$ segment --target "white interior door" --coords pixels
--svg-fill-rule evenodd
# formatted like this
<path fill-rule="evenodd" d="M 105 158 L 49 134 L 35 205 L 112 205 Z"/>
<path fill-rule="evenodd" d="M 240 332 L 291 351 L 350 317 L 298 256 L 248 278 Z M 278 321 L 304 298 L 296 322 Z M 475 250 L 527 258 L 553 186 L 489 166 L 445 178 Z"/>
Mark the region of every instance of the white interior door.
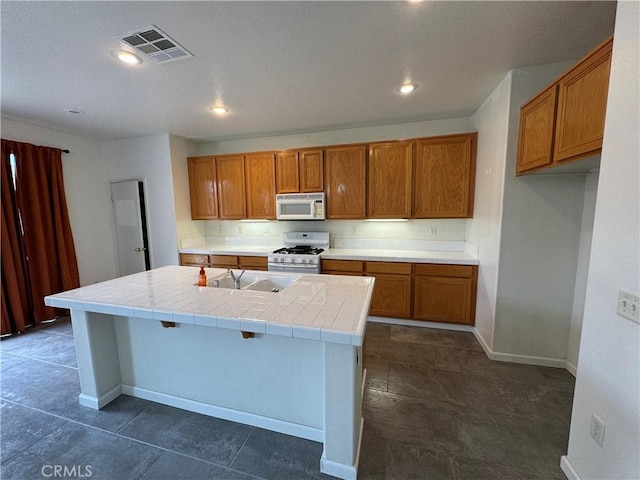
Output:
<path fill-rule="evenodd" d="M 148 270 L 149 266 L 149 257 L 147 249 L 147 241 L 145 220 L 143 186 L 142 182 L 136 181 L 125 181 L 111 184 L 112 200 L 115 226 L 119 271 L 119 275 L 123 276 Z"/>

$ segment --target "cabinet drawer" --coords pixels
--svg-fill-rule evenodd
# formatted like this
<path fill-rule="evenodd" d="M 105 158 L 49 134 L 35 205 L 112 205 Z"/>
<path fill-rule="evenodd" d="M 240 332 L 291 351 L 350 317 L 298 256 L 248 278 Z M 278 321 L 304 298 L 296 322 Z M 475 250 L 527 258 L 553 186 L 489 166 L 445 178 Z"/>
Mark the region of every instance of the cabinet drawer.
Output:
<path fill-rule="evenodd" d="M 267 270 L 268 266 L 268 261 L 267 257 L 251 256 L 239 256 L 239 264 L 240 268 L 244 269 L 261 270 Z"/>
<path fill-rule="evenodd" d="M 186 265 L 193 266 L 193 265 L 198 266 L 202 265 L 207 266 L 209 262 L 209 258 L 208 255 L 198 254 L 180 254 L 180 261 L 181 265 L 186 266 Z"/>
<path fill-rule="evenodd" d="M 375 274 L 377 273 L 388 274 L 411 275 L 411 264 L 407 263 L 379 262 L 366 262 L 366 270 L 367 274 Z"/>
<path fill-rule="evenodd" d="M 211 265 L 217 267 L 230 267 L 237 268 L 238 264 L 238 257 L 234 256 L 224 255 L 210 255 L 210 261 Z"/>
<path fill-rule="evenodd" d="M 462 278 L 472 278 L 473 276 L 474 266 L 468 265 L 455 265 L 433 264 L 415 264 L 415 274 L 421 276 L 455 277 Z"/>
<path fill-rule="evenodd" d="M 322 259 L 322 271 L 337 271 L 354 273 L 358 274 L 362 274 L 363 270 L 363 261 L 339 260 L 326 260 Z"/>

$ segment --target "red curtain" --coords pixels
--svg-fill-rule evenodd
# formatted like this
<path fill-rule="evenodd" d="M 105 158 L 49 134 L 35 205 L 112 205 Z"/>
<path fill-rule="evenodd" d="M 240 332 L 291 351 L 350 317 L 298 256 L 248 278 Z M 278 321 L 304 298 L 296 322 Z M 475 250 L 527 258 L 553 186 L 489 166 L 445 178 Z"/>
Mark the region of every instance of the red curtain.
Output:
<path fill-rule="evenodd" d="M 62 314 L 63 310 L 45 306 L 43 299 L 47 295 L 79 287 L 79 277 L 74 245 L 66 204 L 62 168 L 62 153 L 60 149 L 32 145 L 2 139 L 2 276 L 2 334 L 12 331 L 24 331 L 26 325 L 35 324 Z M 11 187 L 9 156 L 12 152 L 15 156 L 17 176 L 15 196 Z M 22 220 L 24 234 L 20 236 L 17 210 Z M 16 307 L 23 306 L 25 295 L 28 301 L 28 309 Z M 24 261 L 17 260 L 19 253 Z M 19 281 L 24 276 L 25 282 Z"/>

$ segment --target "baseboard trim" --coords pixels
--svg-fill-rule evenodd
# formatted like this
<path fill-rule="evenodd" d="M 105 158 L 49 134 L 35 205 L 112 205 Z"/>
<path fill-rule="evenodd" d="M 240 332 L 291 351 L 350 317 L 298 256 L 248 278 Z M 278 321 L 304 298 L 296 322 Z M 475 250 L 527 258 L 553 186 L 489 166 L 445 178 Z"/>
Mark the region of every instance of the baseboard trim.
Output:
<path fill-rule="evenodd" d="M 560 466 L 562 470 L 566 476 L 568 480 L 581 480 L 581 477 L 580 477 L 571 463 L 565 454 L 561 458 Z"/>
<path fill-rule="evenodd" d="M 496 352 L 492 350 L 484 339 L 475 326 L 448 324 L 435 322 L 421 321 L 373 316 L 369 316 L 367 320 L 376 323 L 421 327 L 426 328 L 431 328 L 454 331 L 461 331 L 473 333 L 488 357 L 492 360 L 506 362 L 560 368 L 564 368 L 575 377 L 577 369 L 574 365 L 564 359 L 562 359 Z"/>
<path fill-rule="evenodd" d="M 320 467 L 321 473 L 334 476 L 344 480 L 356 480 L 362 443 L 364 420 L 365 419 L 361 418 L 359 436 L 354 465 L 346 465 L 326 459 L 324 450 L 320 462 Z"/>
<path fill-rule="evenodd" d="M 478 330 L 474 328 L 473 333 L 488 357 L 492 360 L 506 362 L 550 367 L 561 368 L 566 368 L 566 360 L 562 359 L 515 354 L 502 353 L 493 351 L 488 345 Z"/>
<path fill-rule="evenodd" d="M 281 433 L 324 443 L 324 431 L 321 429 L 289 422 L 282 420 L 205 403 L 128 385 L 122 384 L 122 393 L 138 398 L 144 399 L 198 413 L 214 417 L 254 426 Z"/>
<path fill-rule="evenodd" d="M 97 410 L 101 409 L 123 393 L 120 384 L 111 390 L 105 394 L 99 397 L 95 397 L 91 396 L 81 393 L 79 396 L 79 404 Z"/>
<path fill-rule="evenodd" d="M 422 321 L 394 318 L 381 317 L 375 316 L 368 316 L 367 320 L 376 323 L 392 324 L 396 325 L 411 326 L 426 328 L 432 328 L 437 329 L 459 331 L 472 332 L 476 329 L 472 326 L 467 325 L 445 324 L 437 322 Z"/>

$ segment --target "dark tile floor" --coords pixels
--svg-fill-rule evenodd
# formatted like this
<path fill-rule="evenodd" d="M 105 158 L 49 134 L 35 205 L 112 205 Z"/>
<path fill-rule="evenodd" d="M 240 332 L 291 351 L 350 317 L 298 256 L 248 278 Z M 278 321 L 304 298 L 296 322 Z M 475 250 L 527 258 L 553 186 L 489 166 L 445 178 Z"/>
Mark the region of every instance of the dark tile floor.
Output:
<path fill-rule="evenodd" d="M 489 361 L 471 333 L 377 324 L 369 324 L 367 336 L 367 385 L 363 409 L 365 424 L 359 479 L 395 479 L 544 480 L 565 479 L 559 467 L 560 456 L 566 452 L 574 382 L 571 375 L 562 370 Z M 200 479 L 299 479 L 332 478 L 318 473 L 322 444 L 209 417 L 122 395 L 100 412 L 78 405 L 79 383 L 71 325 L 67 318 L 52 324 L 42 325 L 27 333 L 1 341 L 0 438 L 1 479 L 51 479 L 56 465 L 67 466 L 67 476 L 125 480 Z"/>

